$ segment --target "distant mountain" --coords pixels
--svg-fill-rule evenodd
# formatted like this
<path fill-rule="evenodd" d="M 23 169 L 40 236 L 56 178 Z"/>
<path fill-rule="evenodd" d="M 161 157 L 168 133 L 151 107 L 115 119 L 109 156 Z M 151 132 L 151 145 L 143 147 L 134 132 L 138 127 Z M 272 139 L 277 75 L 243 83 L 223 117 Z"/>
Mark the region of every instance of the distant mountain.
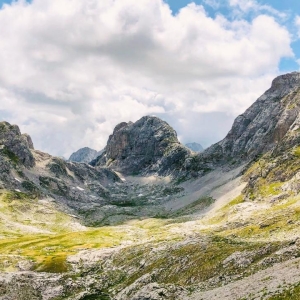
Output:
<path fill-rule="evenodd" d="M 204 149 L 201 144 L 194 142 L 190 143 L 187 143 L 185 146 L 195 152 L 203 152 L 204 150 Z"/>
<path fill-rule="evenodd" d="M 96 158 L 101 154 L 102 154 L 103 150 L 99 151 L 97 151 L 88 147 L 84 147 L 75 152 L 70 156 L 69 161 L 84 163 L 88 163 L 95 159 Z"/>

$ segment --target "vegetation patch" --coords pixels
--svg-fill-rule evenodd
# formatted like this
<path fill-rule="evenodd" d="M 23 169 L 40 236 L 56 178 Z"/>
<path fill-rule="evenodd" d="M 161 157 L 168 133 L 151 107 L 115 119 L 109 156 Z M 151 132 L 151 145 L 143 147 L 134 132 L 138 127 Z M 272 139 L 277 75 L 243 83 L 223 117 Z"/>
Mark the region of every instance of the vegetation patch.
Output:
<path fill-rule="evenodd" d="M 221 236 L 214 236 L 207 240 L 198 240 L 198 242 L 182 244 L 177 246 L 174 244 L 168 244 L 168 250 L 160 253 L 153 252 L 154 244 L 147 246 L 139 246 L 121 251 L 115 259 L 113 264 L 125 271 L 128 269 L 128 274 L 121 286 L 128 286 L 134 282 L 143 275 L 150 274 L 152 281 L 164 284 L 173 284 L 187 287 L 197 283 L 204 282 L 214 277 L 223 278 L 221 277 L 236 275 L 246 272 L 248 265 L 243 267 L 233 264 L 224 265 L 224 260 L 235 252 L 253 251 L 258 254 L 254 254 L 252 262 L 255 263 L 267 255 L 278 249 L 277 245 L 271 246 L 262 254 L 258 251 L 263 248 L 265 244 L 257 243 L 248 243 L 220 237 Z M 135 272 L 129 271 L 129 269 L 136 270 Z"/>
<path fill-rule="evenodd" d="M 20 161 L 18 156 L 16 155 L 5 146 L 2 150 L 2 153 L 8 158 L 15 164 L 18 164 L 19 162 Z"/>
<path fill-rule="evenodd" d="M 169 215 L 169 217 L 176 217 L 193 214 L 194 213 L 198 211 L 200 211 L 208 207 L 214 203 L 215 201 L 215 199 L 209 196 L 203 196 L 205 197 L 200 197 L 199 199 L 184 207 Z"/>
<path fill-rule="evenodd" d="M 269 300 L 300 300 L 300 283 L 298 283 L 298 284 L 284 289 L 283 291 L 276 294 L 267 298 Z"/>

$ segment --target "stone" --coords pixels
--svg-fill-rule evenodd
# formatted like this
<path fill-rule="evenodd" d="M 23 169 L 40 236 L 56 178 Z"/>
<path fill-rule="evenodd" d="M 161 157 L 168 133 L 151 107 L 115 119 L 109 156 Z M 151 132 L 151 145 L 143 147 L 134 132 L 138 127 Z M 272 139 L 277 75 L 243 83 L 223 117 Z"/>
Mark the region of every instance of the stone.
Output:
<path fill-rule="evenodd" d="M 2 146 L 0 151 L 5 155 L 12 161 L 15 163 L 20 163 L 27 167 L 33 167 L 35 164 L 35 162 L 31 149 L 33 149 L 33 144 L 31 139 L 27 134 L 22 135 L 18 126 L 16 125 L 12 125 L 6 122 L 0 122 L 0 145 Z"/>
<path fill-rule="evenodd" d="M 192 152 L 182 145 L 178 140 L 176 131 L 167 123 L 156 117 L 150 116 L 145 116 L 136 122 L 122 123 L 118 124 L 109 138 L 105 150 L 99 158 L 92 164 L 96 166 L 105 166 L 127 175 L 150 175 L 154 174 L 159 175 L 176 175 L 182 170 L 185 160 Z"/>

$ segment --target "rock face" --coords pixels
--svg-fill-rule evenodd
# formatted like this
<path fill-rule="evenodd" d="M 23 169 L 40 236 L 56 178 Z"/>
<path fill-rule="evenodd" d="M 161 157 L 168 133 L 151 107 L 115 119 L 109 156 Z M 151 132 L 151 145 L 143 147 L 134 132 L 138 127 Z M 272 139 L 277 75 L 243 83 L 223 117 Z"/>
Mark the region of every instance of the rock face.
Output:
<path fill-rule="evenodd" d="M 88 147 L 84 147 L 73 153 L 72 154 L 69 159 L 69 161 L 84 163 L 89 163 L 100 155 L 102 154 L 103 150 L 101 151 L 97 151 Z"/>
<path fill-rule="evenodd" d="M 195 152 L 203 152 L 204 149 L 201 144 L 194 142 L 190 143 L 187 143 L 185 146 Z"/>
<path fill-rule="evenodd" d="M 148 175 L 152 174 L 167 175 L 180 173 L 185 160 L 190 154 L 190 150 L 185 147 L 178 141 L 176 132 L 167 123 L 156 117 L 146 116 L 136 122 L 122 123 L 116 126 L 112 134 L 109 138 L 104 153 L 92 164 L 96 166 L 106 166 L 128 175 L 135 175 L 139 174 Z"/>
<path fill-rule="evenodd" d="M 26 134 L 22 135 L 18 126 L 16 125 L 11 125 L 6 122 L 0 122 L 0 146 L 2 153 L 10 158 L 16 162 L 20 162 L 22 164 L 27 167 L 32 167 L 35 165 L 35 161 L 33 155 L 31 151 L 34 149 L 32 141 L 29 135 Z"/>
<path fill-rule="evenodd" d="M 219 160 L 224 162 L 232 160 L 243 161 L 251 159 L 274 148 L 286 140 L 288 136 L 292 136 L 295 144 L 298 139 L 298 135 L 297 131 L 300 126 L 300 73 L 295 72 L 277 77 L 273 80 L 271 88 L 264 93 L 256 102 L 235 120 L 231 130 L 224 139 L 204 151 L 203 155 L 206 159 L 212 156 L 218 157 Z"/>

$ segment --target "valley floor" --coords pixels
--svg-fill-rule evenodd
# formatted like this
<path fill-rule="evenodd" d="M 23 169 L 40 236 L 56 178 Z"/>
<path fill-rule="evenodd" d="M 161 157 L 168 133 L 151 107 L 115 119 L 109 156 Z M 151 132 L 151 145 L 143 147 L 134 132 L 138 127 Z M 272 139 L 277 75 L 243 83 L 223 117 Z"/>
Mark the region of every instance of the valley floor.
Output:
<path fill-rule="evenodd" d="M 62 299 L 85 300 L 92 299 L 139 300 L 180 299 L 185 300 L 210 299 L 299 299 L 300 265 L 300 239 L 299 224 L 300 198 L 293 196 L 274 202 L 270 192 L 270 201 L 244 201 L 240 195 L 245 186 L 238 169 L 224 174 L 220 172 L 212 173 L 199 179 L 182 184 L 186 193 L 166 203 L 164 214 L 156 217 L 128 220 L 119 225 L 94 228 L 83 226 L 76 217 L 60 211 L 51 199 L 35 200 L 18 193 L 13 193 L 3 190 L 0 199 L 0 226 L 1 230 L 0 249 L 0 300 L 30 299 L 57 300 Z M 142 178 L 126 178 L 126 180 L 133 180 L 142 186 L 145 184 L 154 186 L 162 182 L 150 182 Z"/>

